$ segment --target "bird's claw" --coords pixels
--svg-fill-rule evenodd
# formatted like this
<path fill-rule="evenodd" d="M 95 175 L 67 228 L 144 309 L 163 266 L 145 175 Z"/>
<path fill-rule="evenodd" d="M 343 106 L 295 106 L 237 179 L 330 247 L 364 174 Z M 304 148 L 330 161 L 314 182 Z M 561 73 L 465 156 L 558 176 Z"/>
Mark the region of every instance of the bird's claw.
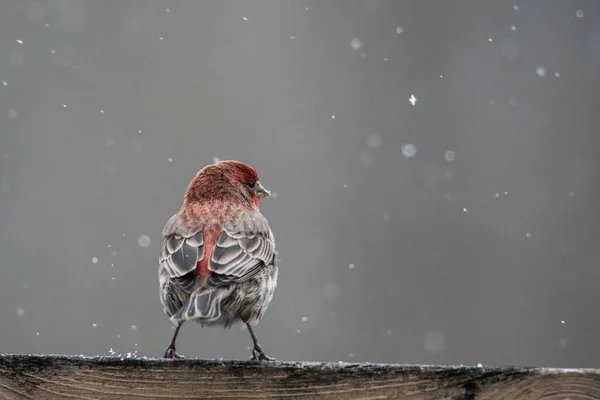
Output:
<path fill-rule="evenodd" d="M 266 353 L 262 350 L 253 349 L 252 352 L 253 355 L 251 359 L 253 361 L 275 361 L 275 359 L 266 355 Z"/>
<path fill-rule="evenodd" d="M 181 359 L 185 358 L 184 356 L 177 353 L 174 347 L 169 346 L 165 351 L 164 356 L 164 358 L 173 359 Z"/>

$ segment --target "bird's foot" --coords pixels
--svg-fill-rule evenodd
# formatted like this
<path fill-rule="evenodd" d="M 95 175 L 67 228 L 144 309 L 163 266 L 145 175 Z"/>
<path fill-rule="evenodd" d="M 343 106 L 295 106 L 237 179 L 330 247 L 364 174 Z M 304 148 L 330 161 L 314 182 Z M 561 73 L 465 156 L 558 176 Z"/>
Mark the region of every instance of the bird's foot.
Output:
<path fill-rule="evenodd" d="M 165 350 L 164 357 L 164 358 L 177 359 L 181 359 L 185 358 L 184 356 L 177 353 L 175 347 L 171 346 L 170 346 Z"/>
<path fill-rule="evenodd" d="M 261 349 L 253 349 L 252 352 L 253 355 L 251 359 L 253 361 L 259 360 L 260 361 L 275 361 L 275 359 L 271 357 L 270 357 Z"/>

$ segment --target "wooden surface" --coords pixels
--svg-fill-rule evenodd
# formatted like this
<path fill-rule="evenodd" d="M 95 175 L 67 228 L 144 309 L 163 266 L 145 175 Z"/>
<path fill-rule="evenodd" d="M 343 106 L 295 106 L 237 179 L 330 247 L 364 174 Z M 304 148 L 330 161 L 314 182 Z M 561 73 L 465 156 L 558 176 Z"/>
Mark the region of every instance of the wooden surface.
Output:
<path fill-rule="evenodd" d="M 209 399 L 391 399 L 564 399 L 600 399 L 600 369 L 575 370 L 532 368 L 510 368 L 368 364 L 287 362 L 266 363 L 246 361 L 135 359 L 123 359 L 111 357 L 85 357 L 22 355 L 0 355 L 0 398 L 7 399 Z"/>

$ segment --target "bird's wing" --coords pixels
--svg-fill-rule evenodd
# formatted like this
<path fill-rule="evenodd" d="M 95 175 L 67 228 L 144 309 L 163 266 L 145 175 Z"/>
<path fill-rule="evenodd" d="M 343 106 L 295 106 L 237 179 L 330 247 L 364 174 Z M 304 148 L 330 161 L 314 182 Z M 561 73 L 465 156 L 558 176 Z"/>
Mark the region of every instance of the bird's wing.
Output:
<path fill-rule="evenodd" d="M 188 229 L 180 218 L 179 214 L 174 214 L 166 224 L 163 230 L 163 234 L 164 238 L 161 253 L 159 259 L 159 271 L 165 276 L 177 287 L 187 293 L 191 293 L 195 289 L 197 278 L 195 271 L 198 262 L 202 260 L 204 252 L 204 241 L 202 232 L 195 232 Z"/>
<path fill-rule="evenodd" d="M 277 256 L 274 239 L 267 220 L 263 215 L 257 212 L 248 212 L 241 217 L 238 223 L 226 226 L 214 244 L 208 264 L 208 268 L 211 273 L 207 281 L 208 287 L 216 287 L 245 281 L 251 278 L 259 272 L 263 266 L 275 264 L 275 260 Z"/>

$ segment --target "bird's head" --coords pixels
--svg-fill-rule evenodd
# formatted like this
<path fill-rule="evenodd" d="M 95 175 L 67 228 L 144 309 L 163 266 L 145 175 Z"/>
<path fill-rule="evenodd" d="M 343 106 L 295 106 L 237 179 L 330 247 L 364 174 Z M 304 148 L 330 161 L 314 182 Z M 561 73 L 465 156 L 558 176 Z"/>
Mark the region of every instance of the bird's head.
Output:
<path fill-rule="evenodd" d="M 186 192 L 185 199 L 185 203 L 203 202 L 213 200 L 228 202 L 234 202 L 253 207 L 258 207 L 260 199 L 271 195 L 271 192 L 260 183 L 258 175 L 254 168 L 247 164 L 239 161 L 230 160 L 226 160 L 207 166 L 200 170 L 196 176 L 190 183 Z"/>

